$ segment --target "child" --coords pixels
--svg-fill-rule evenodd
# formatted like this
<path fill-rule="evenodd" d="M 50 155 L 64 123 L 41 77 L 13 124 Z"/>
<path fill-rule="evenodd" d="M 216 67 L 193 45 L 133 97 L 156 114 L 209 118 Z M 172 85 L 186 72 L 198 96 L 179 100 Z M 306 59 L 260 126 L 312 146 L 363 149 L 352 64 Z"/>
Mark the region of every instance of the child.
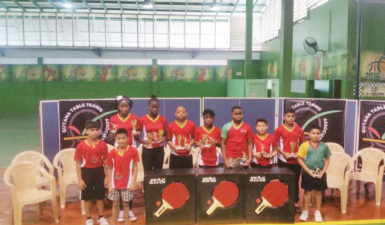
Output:
<path fill-rule="evenodd" d="M 301 171 L 301 167 L 298 163 L 296 158 L 296 154 L 298 150 L 298 146 L 305 141 L 304 133 L 301 128 L 295 122 L 295 113 L 294 109 L 289 108 L 285 109 L 283 118 L 284 122 L 281 126 L 277 128 L 274 135 L 277 142 L 282 139 L 283 144 L 282 148 L 277 149 L 280 153 L 278 163 L 279 167 L 287 167 L 295 173 L 295 203 L 296 211 L 299 212 L 300 208 L 298 203 L 299 199 L 299 179 Z"/>
<path fill-rule="evenodd" d="M 243 112 L 241 106 L 233 106 L 231 111 L 232 121 L 224 125 L 221 132 L 221 139 L 222 155 L 226 168 L 248 167 L 252 158 L 253 137 L 253 133 L 252 129 L 250 125 L 242 121 L 243 117 Z"/>
<path fill-rule="evenodd" d="M 86 221 L 86 225 L 93 225 L 94 223 L 91 217 L 91 204 L 93 199 L 96 199 L 96 203 L 99 215 L 97 221 L 101 225 L 107 225 L 109 224 L 103 216 L 104 207 L 103 202 L 105 195 L 105 171 L 103 165 L 107 159 L 108 151 L 107 144 L 103 141 L 98 139 L 99 137 L 99 124 L 94 121 L 86 121 L 85 127 L 87 136 L 88 136 L 86 140 L 82 141 L 77 145 L 74 159 L 76 162 L 76 169 L 78 181 L 78 185 L 81 190 L 81 199 L 85 201 L 85 210 L 87 219 Z"/>
<path fill-rule="evenodd" d="M 198 157 L 198 164 L 200 168 L 204 168 L 217 167 L 219 164 L 219 155 L 216 150 L 216 147 L 220 147 L 221 133 L 220 129 L 212 124 L 215 116 L 215 112 L 209 109 L 205 109 L 202 115 L 204 121 L 204 125 L 198 128 L 197 128 L 195 136 L 195 144 L 200 147 L 200 151 Z"/>
<path fill-rule="evenodd" d="M 144 172 L 151 170 L 158 170 L 162 169 L 164 157 L 164 142 L 166 138 L 167 134 L 167 120 L 162 116 L 158 114 L 159 108 L 159 101 L 154 94 L 149 101 L 148 106 L 149 114 L 142 116 L 139 121 L 140 123 L 140 130 L 143 135 L 143 139 L 138 138 L 143 145 L 142 158 Z"/>
<path fill-rule="evenodd" d="M 131 146 L 127 145 L 128 132 L 124 129 L 118 129 L 115 134 L 115 140 L 117 144 L 116 148 L 110 151 L 107 162 L 107 167 L 108 187 L 109 191 L 108 198 L 113 201 L 112 214 L 112 224 L 116 224 L 121 199 L 123 201 L 124 213 L 124 220 L 126 225 L 128 225 L 129 217 L 128 213 L 130 209 L 129 208 L 129 201 L 132 201 L 133 195 L 133 190 L 135 186 L 137 175 L 139 156 L 137 150 Z"/>
<path fill-rule="evenodd" d="M 128 134 L 127 143 L 129 145 L 135 145 L 134 136 L 137 136 L 141 133 L 137 131 L 139 126 L 138 123 L 138 118 L 135 114 L 129 113 L 133 106 L 133 103 L 131 99 L 125 96 L 116 96 L 116 106 L 118 113 L 112 116 L 109 120 L 109 125 L 110 135 L 109 135 L 111 139 L 115 139 L 115 134 L 117 130 L 122 128 L 126 130 Z M 123 223 L 124 219 L 123 214 L 124 214 L 122 206 L 121 205 L 121 210 L 119 214 L 118 221 Z M 129 210 L 130 221 L 136 221 L 137 218 L 132 210 Z M 130 208 L 132 208 L 132 201 L 129 201 Z"/>
<path fill-rule="evenodd" d="M 254 141 L 253 160 L 251 164 L 251 167 L 256 168 L 271 168 L 272 166 L 272 159 L 277 155 L 278 151 L 277 143 L 273 135 L 267 133 L 268 126 L 267 123 L 266 119 L 262 118 L 261 118 L 256 121 L 256 127 L 257 133 L 254 137 Z"/>
<path fill-rule="evenodd" d="M 314 126 L 310 128 L 309 135 L 310 140 L 302 144 L 297 154 L 297 158 L 298 162 L 302 167 L 302 182 L 301 187 L 305 190 L 304 199 L 304 209 L 300 216 L 300 220 L 307 221 L 308 217 L 308 207 L 312 196 L 315 195 L 316 202 L 315 219 L 316 222 L 322 222 L 322 216 L 320 212 L 320 209 L 322 201 L 322 191 L 327 188 L 326 175 L 325 173 L 329 165 L 330 161 L 330 157 L 331 153 L 328 147 L 324 142 L 320 142 L 320 137 L 321 131 L 318 126 Z"/>
<path fill-rule="evenodd" d="M 118 112 L 118 113 L 112 116 L 109 120 L 109 122 L 110 138 L 114 139 L 116 130 L 122 128 L 127 130 L 128 134 L 127 144 L 129 145 L 133 145 L 134 141 L 133 135 L 134 136 L 136 136 L 140 134 L 137 130 L 138 130 L 138 118 L 135 114 L 129 113 L 133 106 L 133 103 L 131 99 L 125 96 L 117 96 L 116 99 L 116 105 Z"/>
<path fill-rule="evenodd" d="M 194 141 L 195 126 L 193 122 L 186 119 L 187 115 L 186 108 L 183 106 L 177 106 L 175 114 L 176 120 L 169 124 L 167 134 L 168 144 L 171 149 L 170 162 L 169 169 L 182 168 L 192 168 L 193 166 L 191 151 L 191 148 Z"/>

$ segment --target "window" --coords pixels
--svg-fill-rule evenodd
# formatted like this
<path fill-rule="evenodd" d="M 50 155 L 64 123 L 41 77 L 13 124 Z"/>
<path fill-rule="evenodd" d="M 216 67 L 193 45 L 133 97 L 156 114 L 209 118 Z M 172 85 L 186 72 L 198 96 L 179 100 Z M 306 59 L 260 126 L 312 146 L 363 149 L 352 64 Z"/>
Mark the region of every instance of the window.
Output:
<path fill-rule="evenodd" d="M 139 30 L 138 28 L 139 34 L 139 47 L 150 48 L 152 48 L 154 44 L 153 39 L 153 33 L 154 25 L 152 16 L 151 18 L 143 17 L 145 18 L 140 18 L 139 23 Z"/>
<path fill-rule="evenodd" d="M 186 25 L 186 33 L 185 37 L 186 41 L 186 48 L 199 48 L 200 46 L 200 18 L 198 17 L 187 17 L 185 27 Z"/>
<path fill-rule="evenodd" d="M 127 17 L 123 17 L 123 27 L 122 25 L 123 31 L 122 29 L 123 35 L 123 47 L 138 47 L 138 34 L 137 36 L 138 29 L 137 24 L 138 26 L 137 18 Z"/>
<path fill-rule="evenodd" d="M 72 23 L 73 23 L 72 19 L 72 15 L 70 16 L 64 14 L 60 14 L 57 18 L 57 27 L 58 45 L 61 46 L 72 46 L 73 44 L 73 28 Z"/>
<path fill-rule="evenodd" d="M 112 17 L 106 17 L 106 43 L 107 47 L 122 47 L 122 32 L 121 34 L 122 21 L 120 17 L 116 17 L 110 16 Z"/>
<path fill-rule="evenodd" d="M 201 48 L 215 48 L 215 22 L 213 18 L 202 18 L 201 21 Z"/>
<path fill-rule="evenodd" d="M 168 48 L 169 46 L 169 35 L 168 37 L 169 29 L 169 18 L 167 17 L 158 17 L 155 19 L 155 23 L 154 30 L 155 30 L 154 37 L 154 42 L 156 48 Z"/>
<path fill-rule="evenodd" d="M 170 19 L 170 47 L 173 48 L 184 48 L 184 18 L 182 17 L 175 17 Z"/>

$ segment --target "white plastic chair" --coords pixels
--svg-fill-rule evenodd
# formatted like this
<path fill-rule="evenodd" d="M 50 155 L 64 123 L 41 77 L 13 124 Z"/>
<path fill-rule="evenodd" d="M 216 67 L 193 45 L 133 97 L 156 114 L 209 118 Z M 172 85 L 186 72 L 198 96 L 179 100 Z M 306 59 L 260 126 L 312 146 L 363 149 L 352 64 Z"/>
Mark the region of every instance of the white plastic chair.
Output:
<path fill-rule="evenodd" d="M 76 163 L 74 160 L 74 156 L 76 149 L 74 148 L 68 148 L 62 150 L 58 152 L 54 158 L 53 164 L 56 169 L 57 169 L 59 181 L 60 193 L 60 204 L 62 209 L 65 209 L 66 193 L 67 186 L 73 184 L 77 184 Z"/>
<path fill-rule="evenodd" d="M 329 149 L 332 153 L 337 152 L 345 153 L 345 151 L 343 147 L 339 144 L 334 142 L 327 142 L 326 145 L 327 145 Z"/>
<path fill-rule="evenodd" d="M 34 204 L 49 200 L 52 200 L 53 213 L 56 224 L 59 222 L 58 217 L 58 213 L 56 196 L 56 192 L 55 177 L 51 175 L 43 168 L 35 163 L 25 161 L 22 161 L 11 164 L 7 169 L 4 175 L 4 183 L 10 188 L 12 195 L 12 199 L 14 218 L 14 225 L 22 225 L 22 210 L 25 205 Z M 38 189 L 36 181 L 36 178 L 39 174 L 47 180 L 49 181 L 50 190 L 46 190 Z"/>
<path fill-rule="evenodd" d="M 356 170 L 352 172 L 350 178 L 357 181 L 357 191 L 360 192 L 360 181 L 367 182 L 373 182 L 375 185 L 375 193 L 376 205 L 379 206 L 381 201 L 382 187 L 382 181 L 384 172 L 385 154 L 382 150 L 376 148 L 368 147 L 370 148 L 365 148 L 358 151 L 353 157 L 353 162 L 357 163 L 358 158 L 361 158 L 362 166 L 360 171 Z M 380 166 L 381 161 L 384 163 Z"/>
<path fill-rule="evenodd" d="M 47 157 L 41 153 L 37 151 L 25 151 L 16 155 L 13 159 L 11 163 L 11 165 L 18 162 L 22 162 L 25 161 L 40 165 L 44 168 L 47 168 L 50 175 L 54 176 L 54 168 L 53 166 Z M 50 184 L 49 179 L 48 179 L 40 174 L 37 174 L 36 179 L 36 185 L 39 187 L 45 186 Z"/>
<path fill-rule="evenodd" d="M 328 168 L 326 172 L 327 176 L 327 182 L 328 188 L 332 188 L 339 189 L 341 194 L 341 212 L 346 213 L 348 190 L 350 178 L 351 173 L 353 169 L 353 163 L 351 158 L 348 154 L 339 152 L 333 152 L 330 158 L 330 163 Z"/>

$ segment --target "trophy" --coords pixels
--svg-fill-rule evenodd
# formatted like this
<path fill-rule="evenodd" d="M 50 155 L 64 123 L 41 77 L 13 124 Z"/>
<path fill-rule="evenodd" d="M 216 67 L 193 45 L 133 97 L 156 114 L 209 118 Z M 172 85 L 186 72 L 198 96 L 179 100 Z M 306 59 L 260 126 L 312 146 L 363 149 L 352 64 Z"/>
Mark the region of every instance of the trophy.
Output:
<path fill-rule="evenodd" d="M 188 142 L 187 138 L 185 136 L 184 139 L 184 149 L 187 150 L 189 149 Z"/>
<path fill-rule="evenodd" d="M 181 146 L 182 135 L 181 137 L 181 135 L 177 135 L 177 136 L 176 150 L 182 150 L 185 148 Z"/>
<path fill-rule="evenodd" d="M 316 166 L 316 170 L 314 172 L 315 177 L 317 178 L 321 178 L 320 171 L 321 173 L 321 169 L 317 167 Z"/>
<path fill-rule="evenodd" d="M 111 122 L 112 128 L 111 132 L 114 133 L 116 133 L 117 127 L 117 125 L 113 123 L 112 124 Z"/>
<path fill-rule="evenodd" d="M 261 154 L 265 157 L 269 157 L 267 156 L 271 155 L 265 152 L 265 146 L 263 144 L 259 144 L 261 145 Z"/>
<path fill-rule="evenodd" d="M 137 120 L 133 120 L 131 121 L 132 127 L 132 131 L 133 135 L 136 135 L 137 133 L 137 129 L 136 128 L 137 124 Z"/>
<path fill-rule="evenodd" d="M 212 146 L 207 142 L 209 137 L 208 136 L 207 134 L 203 134 L 202 137 L 201 141 L 202 141 L 201 145 L 203 146 L 201 147 L 207 148 Z"/>
<path fill-rule="evenodd" d="M 163 137 L 164 131 L 163 130 L 159 130 L 158 135 L 159 135 L 158 138 L 158 143 L 159 143 L 163 142 L 164 138 Z"/>
<path fill-rule="evenodd" d="M 148 147 L 152 147 L 153 138 L 153 134 L 152 133 L 148 133 L 148 139 L 147 137 L 148 141 Z"/>
<path fill-rule="evenodd" d="M 296 143 L 294 142 L 290 142 L 290 145 L 291 151 L 290 155 L 292 158 L 296 158 L 296 153 L 295 155 L 294 151 L 296 147 Z"/>

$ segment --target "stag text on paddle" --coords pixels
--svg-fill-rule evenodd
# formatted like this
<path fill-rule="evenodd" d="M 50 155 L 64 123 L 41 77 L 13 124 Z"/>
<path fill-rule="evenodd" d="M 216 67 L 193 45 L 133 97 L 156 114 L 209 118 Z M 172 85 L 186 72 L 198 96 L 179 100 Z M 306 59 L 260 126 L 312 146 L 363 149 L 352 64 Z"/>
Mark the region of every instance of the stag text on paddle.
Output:
<path fill-rule="evenodd" d="M 216 183 L 216 177 L 203 177 L 202 182 L 203 183 Z"/>
<path fill-rule="evenodd" d="M 150 185 L 157 184 L 165 184 L 166 182 L 166 178 L 152 178 L 154 179 L 150 179 L 149 182 Z"/>
<path fill-rule="evenodd" d="M 266 177 L 264 176 L 251 176 L 249 182 L 254 182 L 252 183 L 259 182 L 266 182 Z"/>

